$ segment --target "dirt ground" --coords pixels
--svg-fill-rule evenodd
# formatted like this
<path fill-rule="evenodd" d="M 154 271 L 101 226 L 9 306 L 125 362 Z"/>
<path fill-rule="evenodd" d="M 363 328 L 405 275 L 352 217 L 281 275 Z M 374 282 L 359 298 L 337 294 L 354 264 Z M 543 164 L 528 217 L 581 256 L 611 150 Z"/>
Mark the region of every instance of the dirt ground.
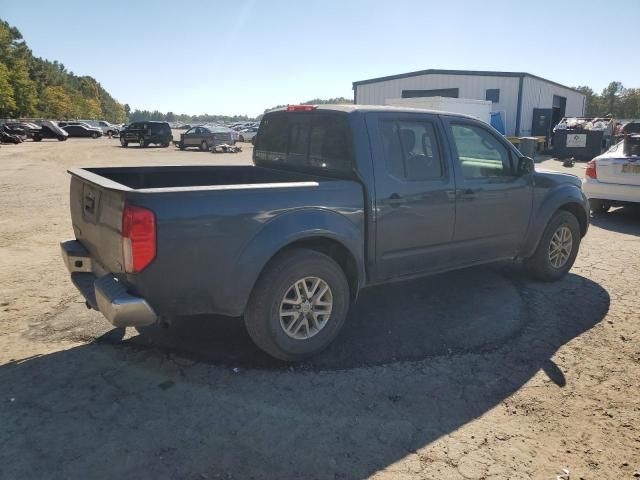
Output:
<path fill-rule="evenodd" d="M 531 282 L 516 264 L 477 268 L 365 291 L 351 311 L 343 333 L 331 348 L 309 363 L 292 367 L 270 360 L 251 344 L 238 318 L 204 317 L 179 319 L 170 329 L 151 329 L 143 335 L 113 328 L 98 314 L 85 308 L 60 259 L 58 242 L 73 237 L 69 216 L 67 168 L 80 166 L 250 163 L 250 144 L 239 154 L 217 154 L 157 148 L 119 148 L 117 140 L 69 140 L 1 146 L 0 160 L 0 479 L 78 478 L 197 479 L 347 479 L 372 477 L 378 479 L 632 479 L 640 469 L 640 213 L 623 208 L 594 220 L 570 276 L 556 284 Z M 566 171 L 550 159 L 543 166 Z M 582 174 L 583 164 L 570 170 Z"/>

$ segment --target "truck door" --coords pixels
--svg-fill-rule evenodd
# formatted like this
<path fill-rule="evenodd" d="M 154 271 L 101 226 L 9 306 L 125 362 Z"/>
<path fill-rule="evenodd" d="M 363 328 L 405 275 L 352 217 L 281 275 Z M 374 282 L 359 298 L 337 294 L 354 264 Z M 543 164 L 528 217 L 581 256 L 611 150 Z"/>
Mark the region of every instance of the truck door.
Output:
<path fill-rule="evenodd" d="M 523 241 L 530 219 L 533 197 L 532 175 L 517 176 L 518 155 L 505 139 L 480 122 L 451 117 L 444 122 L 448 124 L 447 132 L 454 151 L 454 169 L 456 177 L 456 217 L 454 243 L 461 263 L 467 264 L 515 256 Z"/>
<path fill-rule="evenodd" d="M 449 150 L 444 140 L 442 125 L 437 116 L 426 114 L 374 112 L 367 114 L 366 123 L 370 134 L 375 180 L 376 222 L 376 276 L 380 280 L 442 269 L 451 261 L 444 248 L 453 238 L 455 214 L 455 188 Z"/>

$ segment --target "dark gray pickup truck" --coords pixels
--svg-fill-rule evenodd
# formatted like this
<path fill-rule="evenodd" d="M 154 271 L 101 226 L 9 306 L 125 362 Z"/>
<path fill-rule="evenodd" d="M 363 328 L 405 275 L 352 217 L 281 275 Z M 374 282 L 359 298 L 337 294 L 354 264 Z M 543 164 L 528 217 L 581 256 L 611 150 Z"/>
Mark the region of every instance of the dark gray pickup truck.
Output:
<path fill-rule="evenodd" d="M 533 164 L 491 127 L 470 117 L 429 111 L 365 106 L 293 106 L 264 115 L 255 143 L 254 166 L 195 166 L 88 168 L 71 170 L 70 206 L 75 239 L 61 244 L 63 256 L 73 281 L 90 306 L 101 311 L 115 326 L 145 326 L 174 315 L 213 313 L 242 317 L 255 344 L 273 356 L 292 362 L 318 352 L 334 339 L 345 320 L 349 306 L 363 287 L 506 259 L 522 259 L 538 280 L 557 280 L 566 274 L 574 262 L 581 240 L 588 230 L 588 205 L 577 176 L 535 171 Z"/>

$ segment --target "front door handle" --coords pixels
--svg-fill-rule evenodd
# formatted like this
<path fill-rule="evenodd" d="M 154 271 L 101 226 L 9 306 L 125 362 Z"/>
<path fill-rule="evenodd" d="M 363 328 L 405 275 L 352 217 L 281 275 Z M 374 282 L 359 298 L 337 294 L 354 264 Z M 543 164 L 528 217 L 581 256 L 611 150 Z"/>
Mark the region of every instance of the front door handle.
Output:
<path fill-rule="evenodd" d="M 477 191 L 471 188 L 467 188 L 463 190 L 462 191 L 460 196 L 463 198 L 472 199 L 470 198 L 475 198 Z"/>

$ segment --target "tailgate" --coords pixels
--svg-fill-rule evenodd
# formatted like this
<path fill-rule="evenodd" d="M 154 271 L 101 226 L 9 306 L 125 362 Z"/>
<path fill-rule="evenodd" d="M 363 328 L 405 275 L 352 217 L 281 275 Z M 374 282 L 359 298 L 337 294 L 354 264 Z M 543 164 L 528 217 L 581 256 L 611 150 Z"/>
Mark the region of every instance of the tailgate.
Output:
<path fill-rule="evenodd" d="M 70 193 L 70 205 L 73 228 L 77 240 L 81 242 L 90 253 L 92 258 L 108 271 L 115 273 L 124 271 L 122 256 L 122 243 L 121 238 L 122 216 L 124 205 L 124 196 L 123 192 L 106 189 L 87 180 L 72 175 Z"/>
<path fill-rule="evenodd" d="M 598 182 L 640 186 L 640 157 L 614 158 L 605 158 L 596 159 L 596 169 Z"/>

